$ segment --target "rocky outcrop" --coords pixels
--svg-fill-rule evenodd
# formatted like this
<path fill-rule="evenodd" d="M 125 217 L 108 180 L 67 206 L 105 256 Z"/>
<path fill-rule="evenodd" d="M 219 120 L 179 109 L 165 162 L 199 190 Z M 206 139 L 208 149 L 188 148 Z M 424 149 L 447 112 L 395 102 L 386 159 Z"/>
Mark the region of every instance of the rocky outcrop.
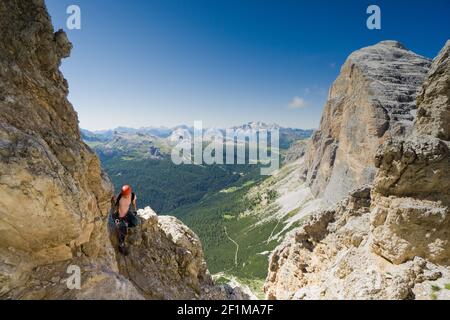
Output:
<path fill-rule="evenodd" d="M 366 187 L 353 192 L 332 209 L 314 215 L 301 228 L 294 231 L 271 255 L 269 271 L 265 289 L 268 298 L 277 299 L 450 299 L 448 287 L 450 280 L 450 162 L 449 141 L 445 139 L 445 130 L 450 124 L 445 115 L 450 111 L 448 96 L 449 78 L 449 42 L 434 61 L 418 99 L 419 116 L 410 135 L 387 138 L 375 154 L 373 162 L 378 169 L 372 188 Z"/>
<path fill-rule="evenodd" d="M 249 298 L 237 287 L 233 288 L 228 285 L 215 286 L 205 262 L 201 243 L 198 236 L 176 218 L 168 216 L 158 216 L 148 207 L 139 211 L 142 223 L 136 229 L 132 230 L 127 240 L 129 253 L 126 257 L 117 253 L 117 260 L 120 272 L 133 282 L 143 296 L 148 299 L 244 299 Z"/>
<path fill-rule="evenodd" d="M 155 215 L 138 230 L 140 241 L 131 247 L 131 256 L 124 259 L 116 254 L 107 231 L 107 216 L 113 189 L 109 179 L 101 169 L 97 156 L 81 141 L 77 115 L 67 98 L 68 84 L 59 70 L 61 59 L 69 56 L 72 45 L 63 31 L 54 31 L 43 0 L 1 0 L 0 6 L 0 132 L 0 299 L 133 299 L 156 298 L 172 299 L 221 298 L 242 298 L 237 291 L 225 286 L 215 287 L 207 271 L 200 242 L 195 234 L 177 220 L 167 217 L 157 219 Z M 80 288 L 75 283 L 76 270 L 80 270 Z"/>
<path fill-rule="evenodd" d="M 450 280 L 450 270 L 445 266 L 433 263 L 422 256 L 415 256 L 400 264 L 394 264 L 372 251 L 373 242 L 371 221 L 373 217 L 371 206 L 370 187 L 366 186 L 354 191 L 334 208 L 314 215 L 300 228 L 293 231 L 271 256 L 270 261 L 269 274 L 264 288 L 268 299 L 395 299 L 431 298 L 432 286 L 443 288 Z M 450 293 L 443 289 L 440 293 L 441 298 L 450 298 Z"/>
<path fill-rule="evenodd" d="M 377 155 L 377 164 L 379 171 L 375 183 L 373 197 L 374 207 L 372 213 L 373 250 L 394 263 L 401 263 L 417 256 L 424 256 L 432 262 L 450 264 L 450 214 L 449 209 L 450 201 L 450 152 L 448 143 L 430 136 L 414 136 L 406 140 L 396 140 L 387 142 Z"/>
<path fill-rule="evenodd" d="M 359 186 L 372 182 L 376 171 L 374 157 L 378 147 L 389 137 L 407 134 L 411 129 L 416 109 L 415 103 L 417 92 L 424 80 L 431 61 L 410 51 L 398 42 L 392 41 L 383 41 L 376 45 L 361 49 L 351 54 L 343 66 L 339 76 L 331 88 L 321 121 L 319 130 L 314 133 L 306 153 L 306 162 L 305 177 L 315 195 L 321 197 L 330 204 L 335 203 L 347 195 L 349 191 Z"/>
<path fill-rule="evenodd" d="M 379 169 L 375 182 L 373 197 L 372 224 L 373 250 L 394 263 L 402 263 L 416 256 L 426 257 L 430 261 L 450 266 L 450 137 L 448 133 L 450 126 L 450 102 L 449 98 L 450 78 L 450 42 L 449 40 L 434 62 L 418 99 L 419 113 L 414 129 L 415 133 L 406 139 L 391 139 L 385 143 L 376 155 L 376 164 Z"/>
<path fill-rule="evenodd" d="M 447 41 L 445 47 L 436 58 L 430 71 L 429 76 L 421 92 L 418 97 L 418 103 L 420 106 L 418 110 L 416 126 L 418 133 L 430 135 L 448 141 L 450 140 L 450 111 L 447 107 L 450 103 L 450 75 L 449 52 L 450 41 Z"/>

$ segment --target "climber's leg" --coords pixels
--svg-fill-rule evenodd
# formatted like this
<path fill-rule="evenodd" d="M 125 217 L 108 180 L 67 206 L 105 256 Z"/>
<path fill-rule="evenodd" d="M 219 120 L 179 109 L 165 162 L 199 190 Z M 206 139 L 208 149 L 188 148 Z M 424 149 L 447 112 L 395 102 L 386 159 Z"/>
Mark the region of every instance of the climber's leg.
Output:
<path fill-rule="evenodd" d="M 127 228 L 126 224 L 122 222 L 118 226 L 118 232 L 119 244 L 118 249 L 121 254 L 126 255 L 128 254 L 125 243 L 127 232 Z"/>

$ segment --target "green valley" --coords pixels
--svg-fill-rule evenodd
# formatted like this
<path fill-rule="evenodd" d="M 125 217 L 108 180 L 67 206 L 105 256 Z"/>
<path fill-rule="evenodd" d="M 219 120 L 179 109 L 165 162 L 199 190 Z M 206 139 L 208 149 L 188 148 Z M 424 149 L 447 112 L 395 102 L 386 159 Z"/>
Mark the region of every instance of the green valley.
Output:
<path fill-rule="evenodd" d="M 177 165 L 173 164 L 167 151 L 167 138 L 127 131 L 106 136 L 85 132 L 85 140 L 99 155 L 103 166 L 112 180 L 117 191 L 124 184 L 131 184 L 137 193 L 139 207 L 151 206 L 158 214 L 175 216 L 181 220 L 200 237 L 210 272 L 220 279 L 237 281 L 250 287 L 256 295 L 262 294 L 262 284 L 267 274 L 268 258 L 272 250 L 278 245 L 285 234 L 302 223 L 303 218 L 321 206 L 301 180 L 301 166 L 308 133 L 301 130 L 300 134 L 293 129 L 283 131 L 280 137 L 280 157 L 284 165 L 271 176 L 261 176 L 260 165 L 199 165 L 191 164 Z"/>

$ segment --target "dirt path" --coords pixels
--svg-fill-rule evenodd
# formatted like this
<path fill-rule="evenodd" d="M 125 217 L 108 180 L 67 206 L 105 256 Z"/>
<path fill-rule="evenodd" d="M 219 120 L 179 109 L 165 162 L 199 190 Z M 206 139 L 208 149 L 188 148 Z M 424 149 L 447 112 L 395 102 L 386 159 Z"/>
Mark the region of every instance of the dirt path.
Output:
<path fill-rule="evenodd" d="M 279 225 L 281 221 L 281 218 L 279 218 L 277 223 L 273 229 L 271 233 L 266 241 L 266 244 L 269 244 L 272 238 L 275 231 Z"/>
<path fill-rule="evenodd" d="M 230 241 L 231 241 L 236 245 L 235 258 L 235 265 L 237 268 L 238 264 L 238 258 L 239 244 L 230 237 L 227 232 L 226 226 L 224 226 L 224 230 L 226 235 Z"/>

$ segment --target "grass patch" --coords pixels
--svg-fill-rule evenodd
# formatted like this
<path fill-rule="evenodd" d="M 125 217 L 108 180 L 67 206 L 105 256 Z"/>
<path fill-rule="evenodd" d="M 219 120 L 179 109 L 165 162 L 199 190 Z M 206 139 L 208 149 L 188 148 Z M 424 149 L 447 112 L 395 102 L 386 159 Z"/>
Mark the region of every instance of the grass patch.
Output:
<path fill-rule="evenodd" d="M 242 187 L 248 187 L 254 184 L 256 182 L 254 180 L 250 180 L 250 181 L 245 182 Z"/>
<path fill-rule="evenodd" d="M 439 292 L 441 289 L 439 286 L 435 285 L 431 285 L 431 290 L 434 292 Z"/>
<path fill-rule="evenodd" d="M 296 209 L 290 211 L 287 215 L 288 218 L 294 217 L 297 213 L 298 215 L 299 209 L 300 208 L 296 208 Z"/>
<path fill-rule="evenodd" d="M 222 193 L 232 193 L 238 191 L 236 190 L 240 190 L 238 188 L 234 186 L 235 187 L 230 187 L 230 188 L 219 191 Z"/>
<path fill-rule="evenodd" d="M 252 292 L 252 293 L 256 295 L 258 299 L 263 300 L 265 299 L 265 294 L 263 290 L 264 288 L 264 282 L 266 282 L 262 279 L 238 279 L 238 283 L 239 282 L 249 287 Z"/>
<path fill-rule="evenodd" d="M 438 296 L 437 293 L 443 289 L 437 285 L 431 285 L 431 291 L 432 291 L 430 295 L 430 299 L 433 300 L 437 300 Z"/>

